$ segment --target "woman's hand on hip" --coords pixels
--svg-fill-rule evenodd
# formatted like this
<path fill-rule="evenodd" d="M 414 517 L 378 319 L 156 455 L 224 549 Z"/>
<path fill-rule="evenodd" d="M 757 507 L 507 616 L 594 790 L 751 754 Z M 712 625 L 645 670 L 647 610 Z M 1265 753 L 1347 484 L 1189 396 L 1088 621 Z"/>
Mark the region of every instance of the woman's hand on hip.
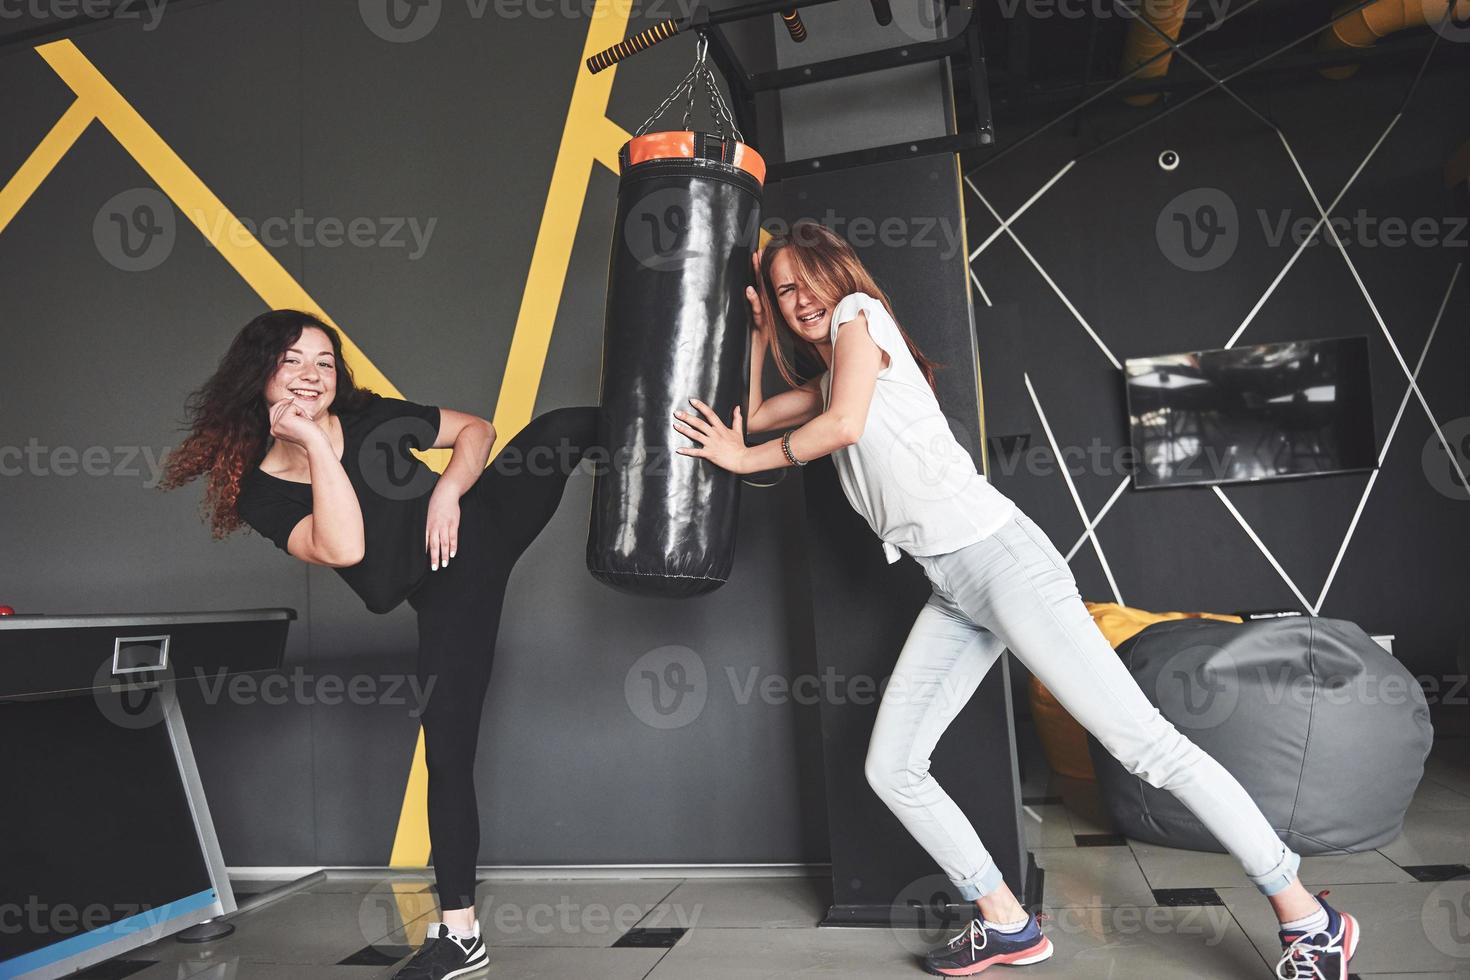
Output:
<path fill-rule="evenodd" d="M 461 512 L 458 494 L 451 489 L 437 485 L 430 498 L 427 515 L 425 545 L 431 564 L 431 571 L 446 566 L 451 558 L 456 556 Z"/>

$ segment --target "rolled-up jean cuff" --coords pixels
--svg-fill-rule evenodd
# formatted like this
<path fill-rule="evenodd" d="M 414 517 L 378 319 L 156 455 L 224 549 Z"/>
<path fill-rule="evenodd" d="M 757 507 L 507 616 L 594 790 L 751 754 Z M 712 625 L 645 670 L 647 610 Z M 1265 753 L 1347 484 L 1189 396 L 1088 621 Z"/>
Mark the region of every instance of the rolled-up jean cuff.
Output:
<path fill-rule="evenodd" d="M 988 861 L 986 867 L 980 872 L 966 880 L 952 882 L 962 898 L 968 901 L 975 901 L 994 891 L 1003 884 L 1003 877 L 999 869 L 993 861 Z"/>
<path fill-rule="evenodd" d="M 1274 895 L 1286 889 L 1296 879 L 1301 857 L 1283 845 L 1283 854 L 1277 865 L 1270 871 L 1261 875 L 1250 876 L 1252 881 L 1263 895 Z"/>

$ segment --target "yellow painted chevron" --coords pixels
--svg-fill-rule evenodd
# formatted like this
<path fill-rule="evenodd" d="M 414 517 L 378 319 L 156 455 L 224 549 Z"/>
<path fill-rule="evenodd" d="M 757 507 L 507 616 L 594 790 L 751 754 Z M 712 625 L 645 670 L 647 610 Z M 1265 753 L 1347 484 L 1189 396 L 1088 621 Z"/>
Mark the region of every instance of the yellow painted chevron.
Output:
<path fill-rule="evenodd" d="M 62 116 L 18 170 L 0 191 L 0 233 L 4 230 L 45 178 L 68 151 L 95 117 L 94 112 L 79 98 Z"/>

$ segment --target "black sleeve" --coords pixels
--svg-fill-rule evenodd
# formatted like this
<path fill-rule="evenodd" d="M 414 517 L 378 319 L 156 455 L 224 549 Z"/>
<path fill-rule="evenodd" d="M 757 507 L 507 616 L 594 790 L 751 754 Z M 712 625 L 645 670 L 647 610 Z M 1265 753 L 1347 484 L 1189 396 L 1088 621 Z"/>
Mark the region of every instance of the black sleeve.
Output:
<path fill-rule="evenodd" d="M 236 506 L 238 515 L 258 533 L 274 542 L 278 548 L 289 554 L 287 547 L 290 535 L 299 522 L 312 513 L 310 507 L 279 492 L 261 481 L 247 478 L 243 482 Z"/>
<path fill-rule="evenodd" d="M 427 424 L 423 426 L 408 426 L 402 434 L 409 446 L 420 451 L 432 449 L 441 426 L 441 412 L 439 407 L 425 405 L 402 399 L 375 395 L 362 412 L 363 432 L 369 431 L 375 426 L 397 419 L 406 418 L 421 420 Z"/>

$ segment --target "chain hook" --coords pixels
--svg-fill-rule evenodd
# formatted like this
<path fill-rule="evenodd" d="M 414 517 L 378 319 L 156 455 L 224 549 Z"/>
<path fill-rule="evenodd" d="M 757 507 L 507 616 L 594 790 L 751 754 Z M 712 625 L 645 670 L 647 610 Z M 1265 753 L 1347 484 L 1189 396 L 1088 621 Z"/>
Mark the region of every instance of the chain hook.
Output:
<path fill-rule="evenodd" d="M 735 122 L 733 116 L 719 89 L 717 81 L 707 62 L 709 40 L 706 31 L 698 30 L 694 65 L 647 120 L 635 131 L 635 136 L 643 136 L 672 103 L 687 95 L 688 101 L 681 124 L 684 130 L 689 130 L 695 102 L 695 88 L 702 83 L 708 89 L 710 114 L 716 124 L 720 138 L 725 140 L 727 123 L 734 139 L 744 143 L 744 137 Z"/>

